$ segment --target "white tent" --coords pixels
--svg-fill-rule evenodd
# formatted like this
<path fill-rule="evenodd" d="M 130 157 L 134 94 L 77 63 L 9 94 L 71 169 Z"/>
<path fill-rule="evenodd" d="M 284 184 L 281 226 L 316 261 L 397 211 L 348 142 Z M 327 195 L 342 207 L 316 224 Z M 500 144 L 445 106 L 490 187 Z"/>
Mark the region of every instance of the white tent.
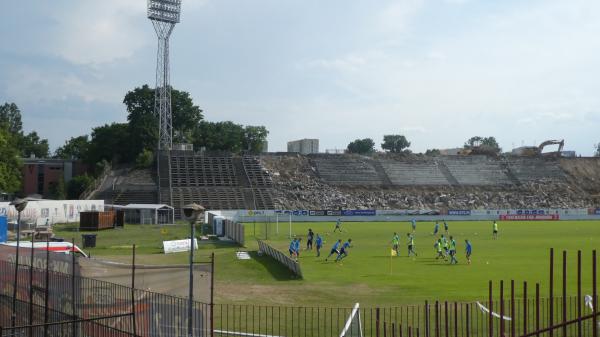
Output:
<path fill-rule="evenodd" d="M 164 204 L 129 204 L 124 206 L 112 205 L 110 207 L 115 209 L 119 209 L 125 211 L 125 222 L 131 224 L 170 224 L 174 223 L 174 207 Z"/>

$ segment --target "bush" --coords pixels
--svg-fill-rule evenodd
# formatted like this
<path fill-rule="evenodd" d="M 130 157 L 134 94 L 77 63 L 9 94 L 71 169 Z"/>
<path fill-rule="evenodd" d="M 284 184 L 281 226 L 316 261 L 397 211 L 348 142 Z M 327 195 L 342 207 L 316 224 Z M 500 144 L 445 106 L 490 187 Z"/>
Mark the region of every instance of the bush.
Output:
<path fill-rule="evenodd" d="M 136 157 L 135 166 L 136 168 L 141 169 L 148 168 L 152 166 L 154 158 L 154 155 L 152 151 L 145 149 Z"/>

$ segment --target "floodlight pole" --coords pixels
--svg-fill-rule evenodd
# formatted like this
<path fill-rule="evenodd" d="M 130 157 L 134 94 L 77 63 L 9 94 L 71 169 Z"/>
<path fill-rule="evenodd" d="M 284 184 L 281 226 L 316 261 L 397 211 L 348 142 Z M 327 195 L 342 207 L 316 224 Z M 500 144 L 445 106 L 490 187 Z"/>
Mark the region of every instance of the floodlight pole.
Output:
<path fill-rule="evenodd" d="M 160 158 L 162 150 L 168 154 L 172 147 L 173 132 L 172 123 L 171 93 L 170 80 L 169 55 L 169 38 L 175 26 L 180 20 L 181 4 L 181 0 L 148 0 L 148 17 L 152 22 L 158 38 L 155 99 L 154 113 L 159 117 L 159 138 L 157 152 L 158 193 L 160 202 L 172 205 L 171 170 L 170 159 L 167 160 L 167 167 L 161 170 Z M 168 197 L 163 198 L 163 192 L 168 192 Z"/>

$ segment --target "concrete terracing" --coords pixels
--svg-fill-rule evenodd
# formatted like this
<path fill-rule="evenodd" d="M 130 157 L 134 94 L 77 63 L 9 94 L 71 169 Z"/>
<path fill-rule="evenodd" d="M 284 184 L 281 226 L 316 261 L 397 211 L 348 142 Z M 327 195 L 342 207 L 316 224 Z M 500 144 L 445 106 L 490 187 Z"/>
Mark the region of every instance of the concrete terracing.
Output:
<path fill-rule="evenodd" d="M 484 156 L 443 156 L 429 157 L 420 155 L 400 156 L 378 154 L 372 157 L 352 155 L 289 155 L 265 155 L 261 157 L 262 163 L 273 176 L 275 195 L 275 206 L 279 208 L 307 208 L 311 209 L 334 208 L 406 208 L 449 207 L 480 208 L 579 207 L 595 206 L 595 196 L 585 191 L 600 191 L 600 167 L 587 163 L 585 172 L 586 182 L 595 182 L 598 188 L 594 189 L 579 183 L 580 178 L 574 174 L 578 165 L 567 159 L 508 157 L 492 158 Z"/>

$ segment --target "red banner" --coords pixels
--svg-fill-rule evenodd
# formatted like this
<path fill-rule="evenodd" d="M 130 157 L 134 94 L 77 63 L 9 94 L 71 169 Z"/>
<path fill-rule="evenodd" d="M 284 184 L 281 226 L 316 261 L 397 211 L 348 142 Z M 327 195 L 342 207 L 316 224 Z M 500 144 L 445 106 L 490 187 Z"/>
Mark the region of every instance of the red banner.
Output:
<path fill-rule="evenodd" d="M 509 221 L 539 221 L 546 220 L 544 221 L 553 220 L 559 220 L 559 214 L 549 214 L 545 215 L 537 214 L 524 214 L 518 215 L 512 214 L 514 215 L 500 215 L 499 218 L 500 220 Z"/>

